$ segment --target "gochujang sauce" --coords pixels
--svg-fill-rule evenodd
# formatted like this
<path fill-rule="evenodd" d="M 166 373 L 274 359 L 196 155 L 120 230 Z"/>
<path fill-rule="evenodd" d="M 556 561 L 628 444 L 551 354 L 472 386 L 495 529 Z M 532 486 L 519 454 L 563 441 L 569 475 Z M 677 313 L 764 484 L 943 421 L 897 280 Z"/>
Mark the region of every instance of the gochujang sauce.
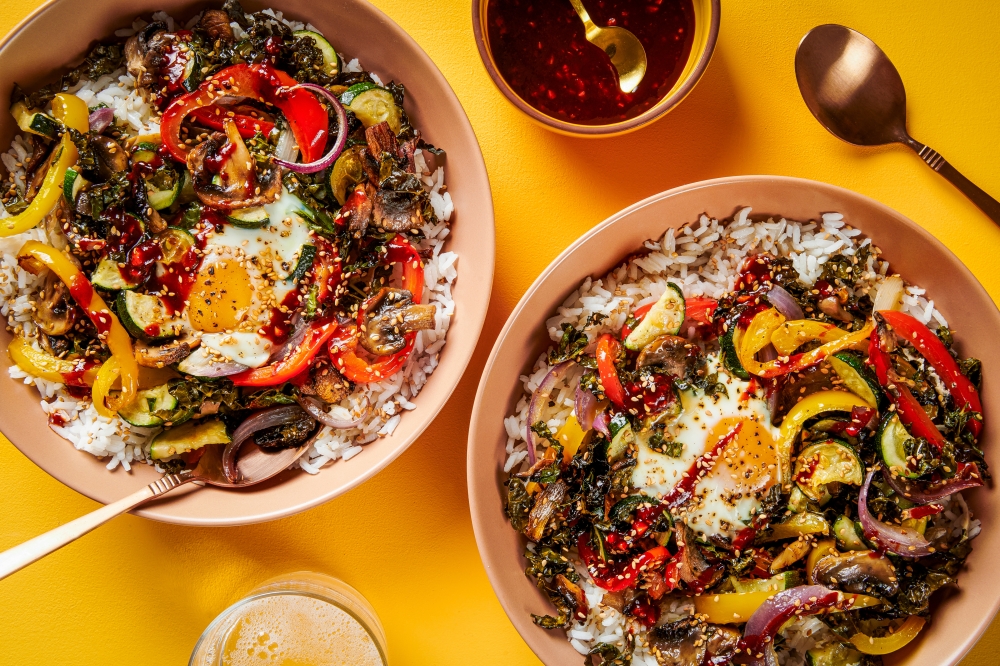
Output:
<path fill-rule="evenodd" d="M 520 98 L 546 115 L 575 124 L 598 125 L 623 121 L 645 112 L 667 94 L 681 74 L 691 50 L 694 32 L 693 0 L 585 0 L 584 4 L 596 26 L 619 26 L 631 31 L 642 42 L 647 58 L 647 72 L 635 92 L 626 94 L 619 89 L 617 73 L 606 53 L 586 40 L 584 27 L 568 0 L 489 0 L 487 10 L 489 46 L 499 73 Z"/>

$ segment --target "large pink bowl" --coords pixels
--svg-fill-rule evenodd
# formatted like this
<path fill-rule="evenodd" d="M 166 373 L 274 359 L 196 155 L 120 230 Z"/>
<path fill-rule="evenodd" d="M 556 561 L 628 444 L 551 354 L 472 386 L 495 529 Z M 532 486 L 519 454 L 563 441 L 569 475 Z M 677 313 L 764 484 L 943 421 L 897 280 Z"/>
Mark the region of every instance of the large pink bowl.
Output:
<path fill-rule="evenodd" d="M 1000 312 L 978 281 L 952 253 L 920 227 L 893 210 L 864 196 L 827 184 L 785 177 L 749 176 L 707 181 L 680 187 L 646 199 L 609 218 L 565 250 L 532 285 L 509 318 L 489 358 L 479 387 L 471 423 L 468 453 L 468 481 L 472 519 L 479 550 L 495 592 L 514 626 L 540 659 L 550 666 L 575 663 L 581 658 L 560 631 L 548 632 L 534 625 L 529 614 L 550 614 L 550 603 L 524 574 L 523 541 L 507 522 L 503 510 L 503 489 L 506 434 L 501 420 L 513 411 L 522 390 L 518 377 L 530 369 L 538 355 L 549 345 L 543 322 L 587 276 L 603 276 L 648 239 L 660 237 L 666 229 L 696 220 L 702 212 L 722 220 L 744 206 L 753 206 L 753 217 L 774 215 L 796 220 L 816 219 L 823 212 L 842 212 L 846 221 L 872 238 L 902 277 L 925 288 L 954 330 L 962 353 L 982 359 L 984 372 L 983 406 L 989 422 L 982 445 L 988 453 L 997 451 L 997 419 L 1000 415 L 1000 347 L 996 344 Z M 976 489 L 965 493 L 984 528 L 960 577 L 961 590 L 936 603 L 930 625 L 910 647 L 885 659 L 888 664 L 954 666 L 982 634 L 1000 606 L 1000 578 L 993 568 L 1000 545 L 1000 495 L 992 489 Z"/>
<path fill-rule="evenodd" d="M 349 490 L 377 473 L 403 452 L 431 422 L 454 390 L 477 343 L 490 297 L 494 259 L 493 207 L 487 172 L 474 132 L 454 92 L 429 57 L 399 26 L 365 0 L 268 0 L 244 2 L 248 12 L 270 7 L 284 12 L 287 17 L 316 25 L 342 53 L 356 58 L 386 81 L 394 80 L 407 85 L 406 111 L 428 141 L 446 150 L 447 181 L 456 209 L 448 248 L 459 254 L 459 274 L 454 291 L 456 314 L 438 367 L 415 401 L 417 409 L 406 414 L 393 435 L 367 445 L 364 452 L 347 462 L 337 462 L 314 477 L 303 473 L 285 473 L 268 483 L 239 492 L 189 488 L 135 511 L 142 516 L 173 523 L 200 525 L 236 525 L 276 519 L 315 506 Z M 51 0 L 27 18 L 0 42 L 0 99 L 8 100 L 14 81 L 26 87 L 50 81 L 85 55 L 91 43 L 130 25 L 134 17 L 162 10 L 183 21 L 210 4 L 185 0 Z M 77 450 L 49 430 L 35 390 L 6 379 L 9 356 L 0 353 L 0 429 L 28 457 L 56 479 L 103 504 L 117 500 L 159 477 L 149 466 L 137 465 L 132 473 L 106 471 L 102 462 Z M 0 113 L 0 145 L 8 146 L 17 128 L 9 113 Z M 11 335 L 0 331 L 0 349 L 5 349 Z"/>

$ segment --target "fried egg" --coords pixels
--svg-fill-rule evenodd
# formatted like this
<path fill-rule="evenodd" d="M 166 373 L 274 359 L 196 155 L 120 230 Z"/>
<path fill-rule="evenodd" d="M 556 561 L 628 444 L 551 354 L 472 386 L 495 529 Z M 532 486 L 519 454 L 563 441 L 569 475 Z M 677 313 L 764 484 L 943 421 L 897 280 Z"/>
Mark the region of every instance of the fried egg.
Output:
<path fill-rule="evenodd" d="M 726 373 L 716 354 L 708 356 L 708 374 L 717 373 L 718 380 L 726 389 L 707 395 L 703 389 L 694 388 L 680 391 L 681 413 L 666 424 L 662 441 L 674 443 L 676 457 L 653 450 L 649 445 L 652 429 L 639 433 L 637 464 L 632 477 L 633 485 L 648 495 L 661 498 L 668 495 L 700 459 L 738 426 L 739 430 L 733 440 L 724 447 L 694 488 L 693 498 L 675 511 L 693 530 L 707 536 L 719 535 L 731 538 L 750 524 L 764 497 L 777 480 L 776 443 L 780 430 L 772 424 L 764 389 Z"/>
<path fill-rule="evenodd" d="M 273 308 L 278 307 L 296 285 L 289 277 L 294 271 L 304 246 L 314 243 L 312 233 L 301 212 L 306 208 L 302 201 L 284 190 L 276 201 L 264 206 L 269 222 L 257 229 L 244 229 L 228 223 L 208 237 L 202 252 L 202 260 L 189 295 L 186 315 L 191 327 L 203 334 L 201 343 L 224 359 L 252 367 L 258 367 L 266 362 L 273 344 L 259 330 L 268 323 Z"/>

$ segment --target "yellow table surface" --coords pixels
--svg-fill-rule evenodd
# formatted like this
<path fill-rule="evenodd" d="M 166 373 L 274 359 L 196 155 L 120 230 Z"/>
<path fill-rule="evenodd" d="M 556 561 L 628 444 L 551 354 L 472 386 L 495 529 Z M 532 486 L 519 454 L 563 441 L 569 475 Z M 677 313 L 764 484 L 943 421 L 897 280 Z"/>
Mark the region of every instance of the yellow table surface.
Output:
<path fill-rule="evenodd" d="M 911 133 L 935 148 L 982 188 L 1000 196 L 1000 91 L 996 76 L 1000 69 L 1000 2 L 919 0 L 724 0 L 720 39 L 710 68 L 682 106 L 650 128 L 616 139 L 586 140 L 558 136 L 531 123 L 501 97 L 482 68 L 472 36 L 469 0 L 376 0 L 434 59 L 462 100 L 480 140 L 493 186 L 498 246 L 493 302 L 478 351 L 456 393 L 431 428 L 398 461 L 365 485 L 317 509 L 268 524 L 218 529 L 177 527 L 127 515 L 0 583 L 0 664 L 183 665 L 200 632 L 216 614 L 261 580 L 285 572 L 306 569 L 335 574 L 359 589 L 374 604 L 387 630 L 391 662 L 396 665 L 441 664 L 526 665 L 539 663 L 505 616 L 490 587 L 477 552 L 468 511 L 465 472 L 467 425 L 481 368 L 504 321 L 530 283 L 561 250 L 608 215 L 651 194 L 693 181 L 740 174 L 778 174 L 817 179 L 853 189 L 894 207 L 933 233 L 966 263 L 996 299 L 1000 298 L 1000 275 L 995 267 L 1000 230 L 906 148 L 857 149 L 830 136 L 810 115 L 796 89 L 792 63 L 796 44 L 813 25 L 834 22 L 854 27 L 875 40 L 895 62 L 907 87 Z M 97 508 L 97 504 L 46 476 L 4 439 L 0 444 L 0 550 Z M 1000 643 L 998 620 L 962 664 L 994 664 Z M 41 2 L 37 0 L 0 0 L 0 33 L 10 29 Z"/>

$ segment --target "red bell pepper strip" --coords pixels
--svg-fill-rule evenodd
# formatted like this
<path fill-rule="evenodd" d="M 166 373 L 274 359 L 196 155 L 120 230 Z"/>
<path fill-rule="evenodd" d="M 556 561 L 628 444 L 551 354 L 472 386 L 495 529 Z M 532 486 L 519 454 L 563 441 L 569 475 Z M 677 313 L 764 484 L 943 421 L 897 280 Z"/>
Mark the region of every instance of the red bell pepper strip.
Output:
<path fill-rule="evenodd" d="M 882 344 L 880 331 L 876 330 L 870 337 L 868 362 L 873 368 L 879 382 L 886 390 L 896 408 L 897 413 L 901 421 L 911 434 L 924 439 L 931 443 L 938 452 L 942 451 L 946 442 L 943 436 L 903 382 L 891 380 L 891 361 Z"/>
<path fill-rule="evenodd" d="M 235 113 L 231 118 L 235 123 L 241 136 L 245 139 L 252 139 L 258 131 L 266 137 L 271 134 L 275 126 L 272 122 L 246 115 Z M 228 117 L 228 111 L 219 107 L 207 106 L 195 108 L 189 115 L 201 125 L 219 131 L 223 130 L 223 120 Z"/>
<path fill-rule="evenodd" d="M 599 337 L 596 352 L 596 357 L 601 384 L 607 397 L 619 408 L 626 409 L 625 394 L 616 369 L 615 364 L 620 348 L 620 342 L 610 334 L 606 333 Z"/>
<path fill-rule="evenodd" d="M 899 311 L 883 311 L 879 313 L 891 327 L 895 333 L 915 347 L 920 353 L 933 367 L 951 393 L 957 407 L 982 415 L 983 411 L 979 393 L 973 384 L 960 370 L 954 358 L 938 337 L 924 324 L 910 315 Z M 966 424 L 975 437 L 979 436 L 983 424 L 980 419 L 970 419 Z"/>
<path fill-rule="evenodd" d="M 611 592 L 618 592 L 634 586 L 642 572 L 651 569 L 660 563 L 670 559 L 670 554 L 666 547 L 661 546 L 655 547 L 641 554 L 635 556 L 625 563 L 602 562 L 590 544 L 590 533 L 586 532 L 578 538 L 578 549 L 581 557 L 595 583 L 600 587 Z M 672 579 L 677 580 L 676 573 Z"/>
<path fill-rule="evenodd" d="M 687 319 L 698 324 L 707 324 L 711 322 L 712 316 L 718 305 L 718 301 L 716 299 L 701 297 L 685 298 L 685 307 Z"/>
<path fill-rule="evenodd" d="M 329 118 L 327 112 L 312 93 L 302 89 L 290 90 L 298 83 L 286 73 L 262 63 L 253 65 L 239 64 L 221 70 L 202 83 L 197 90 L 174 99 L 164 112 L 161 123 L 161 134 L 163 142 L 174 159 L 184 163 L 191 148 L 181 138 L 181 127 L 185 118 L 199 108 L 210 107 L 218 97 L 231 95 L 249 97 L 274 105 L 283 113 L 295 138 L 304 162 L 313 162 L 320 158 L 326 145 L 329 132 Z"/>
<path fill-rule="evenodd" d="M 329 349 L 330 356 L 339 372 L 351 382 L 363 384 L 382 380 L 391 376 L 400 370 L 413 351 L 417 333 L 407 333 L 406 347 L 392 355 L 376 357 L 374 361 L 367 360 L 358 354 L 357 325 L 351 324 L 342 328 L 342 332 L 330 340 Z"/>
<path fill-rule="evenodd" d="M 413 303 L 417 304 L 421 302 L 424 285 L 424 266 L 423 261 L 418 252 L 404 236 L 398 234 L 386 245 L 387 251 L 385 258 L 385 264 L 401 263 L 403 267 L 402 287 L 411 292 Z"/>
<path fill-rule="evenodd" d="M 269 365 L 245 371 L 232 376 L 231 379 L 236 386 L 253 386 L 257 387 L 278 385 L 290 380 L 308 368 L 310 363 L 326 342 L 338 328 L 337 322 L 332 320 L 314 321 L 307 330 L 301 342 L 288 350 L 283 358 Z"/>
<path fill-rule="evenodd" d="M 656 302 L 651 302 L 636 309 L 632 314 L 632 319 L 634 319 L 635 325 L 638 325 Z M 627 322 L 622 328 L 620 334 L 620 339 L 625 340 L 631 333 L 633 329 Z"/>

